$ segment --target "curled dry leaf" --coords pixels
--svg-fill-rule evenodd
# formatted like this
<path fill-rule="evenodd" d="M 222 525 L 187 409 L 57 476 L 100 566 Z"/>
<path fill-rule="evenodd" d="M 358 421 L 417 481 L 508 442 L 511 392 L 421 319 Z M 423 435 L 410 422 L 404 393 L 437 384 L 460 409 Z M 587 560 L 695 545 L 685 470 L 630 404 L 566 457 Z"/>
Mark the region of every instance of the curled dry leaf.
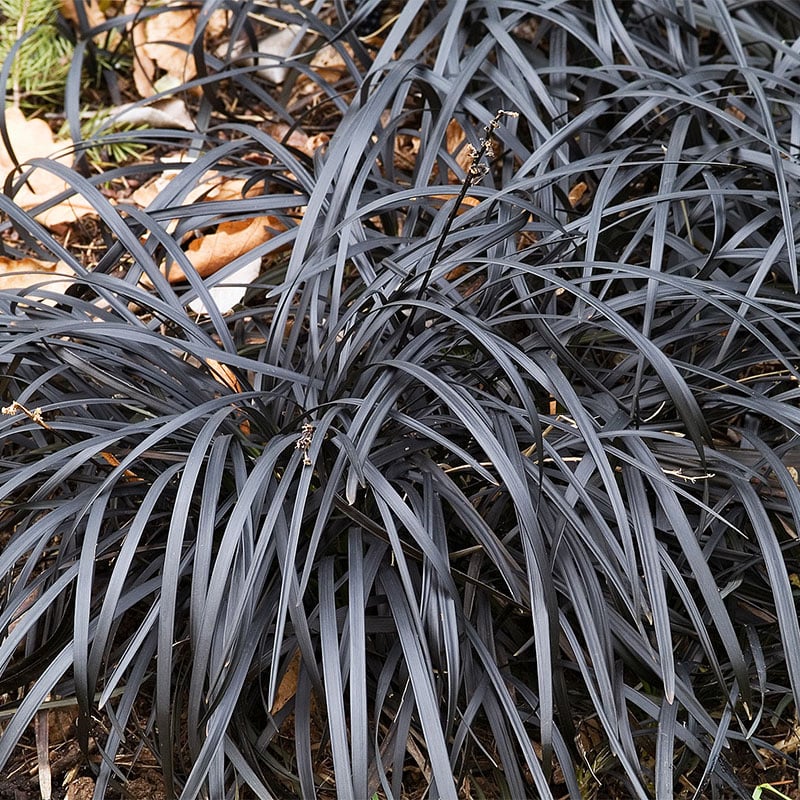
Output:
<path fill-rule="evenodd" d="M 216 380 L 227 388 L 234 392 L 242 392 L 242 387 L 234 372 L 226 365 L 215 359 L 207 358 L 205 361 Z"/>
<path fill-rule="evenodd" d="M 43 119 L 27 119 L 19 108 L 12 106 L 5 109 L 6 127 L 18 162 L 22 165 L 34 158 L 48 158 L 70 167 L 73 161 L 71 141 L 56 141 L 48 124 Z M 23 209 L 29 210 L 71 188 L 62 178 L 43 168 L 38 168 L 32 171 L 14 196 L 14 202 Z M 88 214 L 96 213 L 94 208 L 79 195 L 74 195 L 49 209 L 35 214 L 35 219 L 47 227 L 54 228 L 71 223 Z M 0 142 L 0 181 L 4 181 L 17 167 L 4 145 Z"/>

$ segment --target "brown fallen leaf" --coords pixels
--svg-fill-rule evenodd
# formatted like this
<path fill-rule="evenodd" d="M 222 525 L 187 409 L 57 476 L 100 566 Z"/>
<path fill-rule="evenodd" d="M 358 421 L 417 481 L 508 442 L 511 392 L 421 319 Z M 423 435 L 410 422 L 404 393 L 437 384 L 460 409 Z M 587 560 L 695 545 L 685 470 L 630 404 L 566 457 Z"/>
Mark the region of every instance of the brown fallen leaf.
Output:
<path fill-rule="evenodd" d="M 300 653 L 298 649 L 295 653 L 289 663 L 286 672 L 280 682 L 276 692 L 274 702 L 269 713 L 274 716 L 296 695 L 299 676 L 300 664 Z"/>
<path fill-rule="evenodd" d="M 575 208 L 581 201 L 588 189 L 588 183 L 581 181 L 572 186 L 568 195 L 568 200 L 572 208 Z"/>
<path fill-rule="evenodd" d="M 241 392 L 242 388 L 240 383 L 234 372 L 226 365 L 214 359 L 208 358 L 205 361 L 215 379 L 221 384 L 234 392 Z"/>
<path fill-rule="evenodd" d="M 196 185 L 182 198 L 180 202 L 187 205 L 199 200 L 217 201 L 256 196 L 263 188 L 263 184 L 259 183 L 253 186 L 245 193 L 244 189 L 246 185 L 245 180 L 235 178 L 231 179 L 212 171 L 207 174 L 204 180 Z M 181 169 L 165 169 L 162 173 L 149 180 L 133 192 L 130 199 L 142 208 L 148 207 L 175 177 Z M 183 156 L 164 158 L 164 164 L 177 163 L 184 163 Z"/>
<path fill-rule="evenodd" d="M 474 196 L 467 195 L 462 198 L 457 214 L 463 213 L 467 209 L 463 206 L 472 207 L 477 207 L 480 203 L 480 199 Z M 443 193 L 433 195 L 430 197 L 447 201 L 453 199 L 458 196 L 458 191 L 454 190 L 451 194 Z"/>
<path fill-rule="evenodd" d="M 447 151 L 451 154 L 455 154 L 455 160 L 458 165 L 464 172 L 468 171 L 472 161 L 472 156 L 469 147 L 465 146 L 466 135 L 458 120 L 452 119 L 448 124 L 445 135 L 445 143 Z"/>
<path fill-rule="evenodd" d="M 188 259 L 201 277 L 208 277 L 237 258 L 248 253 L 271 238 L 275 233 L 286 230 L 286 226 L 274 216 L 260 216 L 242 220 L 222 222 L 213 231 L 193 239 L 185 250 Z M 245 191 L 246 182 L 242 179 L 229 179 L 212 172 L 204 181 L 193 188 L 181 202 L 190 203 L 197 201 L 219 201 L 256 196 L 263 190 L 263 184 L 257 184 Z M 135 191 L 131 198 L 138 204 L 147 207 L 168 184 L 177 172 L 166 171 Z M 183 269 L 173 261 L 162 266 L 162 271 L 171 283 L 177 283 L 187 279 Z M 237 283 L 237 276 L 231 276 L 231 284 Z M 170 231 L 176 223 L 166 226 Z M 249 270 L 242 270 L 243 274 L 249 274 Z M 150 285 L 144 278 L 143 283 Z M 203 308 L 198 305 L 195 310 Z"/>
<path fill-rule="evenodd" d="M 197 75 L 196 65 L 191 50 L 197 34 L 198 8 L 188 8 L 182 3 L 165 4 L 164 9 L 158 13 L 147 16 L 140 14 L 145 7 L 153 7 L 145 0 L 125 0 L 124 14 L 134 16 L 131 33 L 135 52 L 133 74 L 136 89 L 143 98 L 149 97 L 167 88 L 177 86 L 193 79 Z M 210 15 L 202 36 L 212 38 L 218 35 L 228 27 L 229 12 L 223 9 L 217 9 Z"/>
<path fill-rule="evenodd" d="M 346 62 L 338 47 L 331 44 L 327 44 L 321 48 L 312 58 L 310 64 L 321 78 L 332 84 L 344 77 L 348 72 L 348 67 Z M 340 45 L 351 58 L 353 58 L 353 51 L 351 46 L 345 43 Z"/>
<path fill-rule="evenodd" d="M 27 289 L 35 285 L 41 285 L 50 292 L 62 293 L 73 284 L 74 275 L 69 269 L 66 263 L 62 261 L 55 263 L 47 262 L 31 257 L 25 257 L 17 260 L 2 256 L 0 260 L 0 290 L 6 290 Z"/>
<path fill-rule="evenodd" d="M 329 84 L 335 85 L 350 73 L 346 62 L 339 49 L 342 48 L 352 59 L 353 51 L 350 45 L 341 42 L 336 45 L 327 44 L 321 47 L 311 59 L 310 65 L 316 75 Z M 304 74 L 300 74 L 295 82 L 292 97 L 292 103 L 303 97 L 306 97 L 320 91 L 319 85 L 316 81 Z"/>
<path fill-rule="evenodd" d="M 82 2 L 88 23 L 92 27 L 96 27 L 104 23 L 107 19 L 98 2 Z M 75 0 L 61 0 L 60 5 L 60 9 L 63 17 L 77 26 L 79 23 L 79 17 L 76 9 Z"/>
<path fill-rule="evenodd" d="M 182 8 L 169 9 L 150 16 L 138 16 L 148 3 L 137 0 L 125 0 L 124 14 L 136 17 L 131 30 L 134 49 L 133 77 L 136 88 L 142 97 L 149 97 L 158 92 L 156 85 L 159 71 L 163 71 L 178 84 L 191 80 L 196 74 L 196 67 L 190 51 L 195 34 L 198 10 Z"/>
<path fill-rule="evenodd" d="M 297 128 L 291 129 L 284 123 L 276 123 L 267 127 L 267 131 L 272 138 L 298 150 L 311 157 L 313 157 L 318 150 L 328 144 L 330 137 L 327 133 L 318 133 L 310 136 L 302 130 Z"/>
<path fill-rule="evenodd" d="M 18 107 L 11 106 L 5 109 L 6 127 L 18 162 L 22 165 L 34 158 L 49 158 L 70 168 L 73 162 L 71 140 L 56 141 L 49 126 L 44 120 L 36 118 L 28 120 Z M 64 180 L 46 169 L 38 168 L 32 171 L 14 196 L 14 202 L 27 211 L 70 188 Z M 70 223 L 88 214 L 96 213 L 94 208 L 79 195 L 74 195 L 68 199 L 49 209 L 35 215 L 35 219 L 50 229 Z M 4 181 L 16 168 L 14 161 L 4 145 L 0 142 L 0 181 Z"/>
<path fill-rule="evenodd" d="M 285 229 L 279 220 L 269 215 L 250 219 L 221 223 L 213 233 L 194 239 L 187 248 L 186 255 L 201 277 L 207 277 L 240 256 L 249 252 L 272 237 L 274 231 L 281 231 Z M 186 279 L 184 273 L 176 264 L 168 269 L 168 278 L 171 283 Z"/>
<path fill-rule="evenodd" d="M 733 106 L 726 106 L 725 111 L 728 114 L 734 117 L 740 121 L 746 121 L 746 116 L 745 112 L 741 109 Z"/>
<path fill-rule="evenodd" d="M 408 134 L 396 134 L 393 151 L 394 157 L 394 166 L 399 169 L 404 169 L 413 170 L 415 166 L 421 143 L 419 137 Z"/>

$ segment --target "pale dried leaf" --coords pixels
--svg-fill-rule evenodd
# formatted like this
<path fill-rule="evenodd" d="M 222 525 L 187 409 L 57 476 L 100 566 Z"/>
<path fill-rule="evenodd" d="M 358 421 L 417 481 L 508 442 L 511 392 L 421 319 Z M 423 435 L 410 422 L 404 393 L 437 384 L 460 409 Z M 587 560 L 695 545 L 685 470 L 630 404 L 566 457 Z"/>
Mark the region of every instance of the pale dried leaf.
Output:
<path fill-rule="evenodd" d="M 232 12 L 226 9 L 220 8 L 216 8 L 211 14 L 206 24 L 204 31 L 205 36 L 211 38 L 217 38 L 223 35 L 229 28 L 232 17 Z"/>
<path fill-rule="evenodd" d="M 64 261 L 60 261 L 56 263 L 42 261 L 31 257 L 27 257 L 15 260 L 7 257 L 0 257 L 0 290 L 8 290 L 27 289 L 33 286 L 41 285 L 50 292 L 63 293 L 72 285 L 74 277 Z"/>
<path fill-rule="evenodd" d="M 96 209 L 80 195 L 74 195 L 46 210 L 34 214 L 34 218 L 44 226 L 52 230 L 58 230 L 70 225 L 82 217 L 97 214 Z M 48 190 L 45 197 L 36 192 L 31 192 L 24 186 L 13 199 L 20 206 L 28 211 L 45 200 L 68 189 L 66 184 L 55 176 L 47 173 L 52 179 L 45 184 Z"/>
<path fill-rule="evenodd" d="M 295 52 L 301 38 L 300 26 L 294 25 L 287 25 L 286 27 L 278 30 L 261 40 L 259 44 L 258 75 L 277 85 L 281 85 L 285 80 L 288 74 L 288 69 L 281 64 Z"/>
<path fill-rule="evenodd" d="M 16 158 L 21 164 L 34 158 L 47 157 L 71 167 L 72 156 L 69 152 L 72 146 L 72 142 L 56 142 L 52 131 L 46 121 L 38 118 L 26 119 L 22 111 L 17 106 L 8 106 L 5 111 L 6 125 Z M 15 167 L 14 162 L 4 145 L 0 145 L 0 167 L 4 179 Z"/>
<path fill-rule="evenodd" d="M 69 167 L 73 161 L 71 141 L 56 141 L 48 124 L 43 119 L 27 119 L 19 108 L 12 106 L 5 111 L 8 134 L 13 145 L 16 158 L 23 165 L 33 158 L 48 158 Z M 14 196 L 14 202 L 27 211 L 70 188 L 62 178 L 45 169 L 38 168 L 32 171 Z M 35 215 L 36 220 L 51 228 L 70 223 L 86 215 L 96 213 L 94 207 L 78 195 L 74 195 L 52 208 Z M 0 143 L 0 181 L 4 181 L 15 169 L 15 165 L 5 146 Z"/>
<path fill-rule="evenodd" d="M 49 737 L 48 714 L 47 708 L 37 712 L 34 722 L 35 737 L 37 756 L 37 773 L 41 800 L 51 800 L 52 794 L 52 776 L 49 758 Z"/>
<path fill-rule="evenodd" d="M 311 157 L 321 148 L 326 146 L 330 140 L 330 136 L 325 133 L 320 133 L 310 136 L 300 129 L 296 128 L 290 130 L 289 126 L 284 123 L 275 123 L 267 128 L 268 133 L 276 140 L 296 149 Z"/>
<path fill-rule="evenodd" d="M 242 266 L 225 279 L 209 289 L 210 294 L 220 313 L 225 314 L 234 308 L 243 298 L 250 284 L 259 277 L 261 265 L 261 259 L 257 258 Z M 202 299 L 198 298 L 189 303 L 191 310 L 198 314 L 208 314 L 208 309 Z"/>
<path fill-rule="evenodd" d="M 147 37 L 144 19 L 133 23 L 131 30 L 131 37 L 133 48 L 133 77 L 135 86 L 140 96 L 147 97 L 154 95 L 153 83 L 156 71 L 155 61 L 148 57 L 143 49 Z M 126 0 L 123 10 L 123 14 L 134 16 L 141 12 L 145 4 L 137 0 Z"/>
<path fill-rule="evenodd" d="M 201 199 L 208 200 L 221 200 L 234 199 L 245 196 L 243 192 L 245 184 L 244 179 L 229 179 L 215 172 L 209 172 L 204 181 L 195 186 L 183 197 L 181 202 L 189 204 Z M 146 208 L 153 202 L 180 170 L 167 169 L 160 174 L 149 180 L 133 192 L 130 199 L 140 207 Z M 184 163 L 183 156 L 164 159 L 164 163 Z M 252 196 L 261 184 L 257 184 L 249 190 L 246 196 Z"/>
<path fill-rule="evenodd" d="M 118 124 L 142 125 L 158 128 L 181 128 L 187 130 L 194 130 L 194 124 L 184 101 L 176 96 L 145 106 L 129 104 L 120 107 L 113 121 Z"/>

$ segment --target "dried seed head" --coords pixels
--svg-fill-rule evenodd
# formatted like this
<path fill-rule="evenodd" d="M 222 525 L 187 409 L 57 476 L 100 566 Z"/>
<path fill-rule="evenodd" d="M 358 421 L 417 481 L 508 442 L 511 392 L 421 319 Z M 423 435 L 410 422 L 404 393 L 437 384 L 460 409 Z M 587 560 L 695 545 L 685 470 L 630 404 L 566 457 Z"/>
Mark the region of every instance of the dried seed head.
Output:
<path fill-rule="evenodd" d="M 313 424 L 309 423 L 305 423 L 302 427 L 300 436 L 295 445 L 295 449 L 302 450 L 303 452 L 303 464 L 307 466 L 311 465 L 312 462 L 308 454 L 308 451 L 312 443 L 315 428 Z"/>

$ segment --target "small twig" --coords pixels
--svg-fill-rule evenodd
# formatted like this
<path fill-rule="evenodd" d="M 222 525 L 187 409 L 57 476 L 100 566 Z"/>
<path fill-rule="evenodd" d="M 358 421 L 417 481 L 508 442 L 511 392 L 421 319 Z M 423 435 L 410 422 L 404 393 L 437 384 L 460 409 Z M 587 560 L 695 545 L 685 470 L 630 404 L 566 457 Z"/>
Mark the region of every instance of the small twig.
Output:
<path fill-rule="evenodd" d="M 684 473 L 680 467 L 676 469 L 663 469 L 663 472 L 668 475 L 682 479 L 693 484 L 702 480 L 709 480 L 714 478 L 717 474 L 710 472 L 706 472 L 702 474 L 694 475 L 689 475 Z"/>
<path fill-rule="evenodd" d="M 295 448 L 303 451 L 303 463 L 305 466 L 309 466 L 313 463 L 308 453 L 309 449 L 311 446 L 315 429 L 314 425 L 310 423 L 305 423 L 302 427 L 302 432 L 300 437 L 295 444 Z"/>
<path fill-rule="evenodd" d="M 19 413 L 26 415 L 29 419 L 48 431 L 55 432 L 53 428 L 46 423 L 43 419 L 41 409 L 37 407 L 32 411 L 16 401 L 13 401 L 9 406 L 3 407 L 0 411 L 1 415 L 14 416 Z"/>

